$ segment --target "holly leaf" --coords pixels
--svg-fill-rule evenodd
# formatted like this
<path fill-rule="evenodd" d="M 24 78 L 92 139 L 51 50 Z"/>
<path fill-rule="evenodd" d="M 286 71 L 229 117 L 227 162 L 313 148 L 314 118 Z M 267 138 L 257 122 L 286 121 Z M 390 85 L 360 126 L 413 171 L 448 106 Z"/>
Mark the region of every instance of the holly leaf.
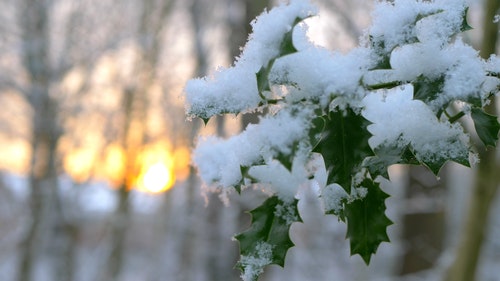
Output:
<path fill-rule="evenodd" d="M 389 180 L 388 167 L 395 164 L 412 164 L 416 165 L 420 164 L 416 158 L 410 144 L 403 147 L 401 147 L 396 144 L 389 144 L 387 145 L 381 145 L 374 149 L 375 156 L 367 157 L 363 163 L 363 164 L 369 171 L 372 178 L 376 178 L 377 176 L 381 176 Z"/>
<path fill-rule="evenodd" d="M 299 146 L 298 142 L 296 142 L 292 145 L 292 149 L 290 153 L 288 153 L 278 152 L 275 158 L 290 172 L 292 171 L 293 161 L 294 161 L 294 157 Z"/>
<path fill-rule="evenodd" d="M 346 236 L 350 241 L 351 255 L 359 254 L 368 266 L 372 255 L 376 253 L 378 246 L 383 242 L 390 242 L 386 230 L 388 226 L 392 224 L 385 214 L 385 199 L 390 197 L 380 189 L 379 184 L 369 179 L 365 179 L 361 184 L 362 187 L 367 189 L 367 193 L 365 197 L 353 201 L 345 206 L 344 214 L 347 221 L 347 232 Z"/>
<path fill-rule="evenodd" d="M 458 139 L 448 139 L 446 147 L 449 149 L 444 149 L 439 152 L 441 153 L 435 153 L 432 157 L 428 157 L 425 159 L 419 159 L 421 165 L 425 166 L 431 170 L 436 176 L 438 175 L 440 170 L 444 165 L 447 161 L 452 161 L 470 168 L 469 155 L 469 149 L 467 145 L 463 143 Z M 419 152 L 415 152 L 416 154 Z"/>
<path fill-rule="evenodd" d="M 311 145 L 313 149 L 318 145 L 321 139 L 323 131 L 325 130 L 325 127 L 326 121 L 323 115 L 312 120 L 312 125 L 309 132 L 309 140 Z"/>
<path fill-rule="evenodd" d="M 369 41 L 371 45 L 372 48 L 379 59 L 378 60 L 377 64 L 372 68 L 369 70 L 382 69 L 391 69 L 390 60 L 390 53 L 385 52 L 385 42 L 382 37 L 375 37 L 371 35 L 369 35 Z"/>
<path fill-rule="evenodd" d="M 471 108 L 471 116 L 473 120 L 476 131 L 478 135 L 481 140 L 486 146 L 491 145 L 489 146 L 495 147 L 498 140 L 498 134 L 500 129 L 500 125 L 496 116 L 488 114 L 479 108 Z"/>
<path fill-rule="evenodd" d="M 242 166 L 240 165 L 241 180 L 238 183 L 234 185 L 234 189 L 235 189 L 237 193 L 241 195 L 242 187 L 244 187 L 248 182 L 249 179 L 250 183 L 256 183 L 257 181 L 251 176 L 249 174 L 250 167 L 248 166 Z"/>
<path fill-rule="evenodd" d="M 298 51 L 295 47 L 293 43 L 293 31 L 295 26 L 306 18 L 297 17 L 292 25 L 292 27 L 289 31 L 285 33 L 279 47 L 279 52 L 277 56 L 270 59 L 267 65 L 261 67 L 256 74 L 257 86 L 259 93 L 260 97 L 264 100 L 266 100 L 265 95 L 264 97 L 263 92 L 271 90 L 270 83 L 268 77 L 274 63 L 276 59 L 283 56 L 294 53 Z"/>
<path fill-rule="evenodd" d="M 244 232 L 235 236 L 235 239 L 239 241 L 241 258 L 237 265 L 242 271 L 247 280 L 257 280 L 258 276 L 262 273 L 265 266 L 271 264 L 276 264 L 283 267 L 287 251 L 294 245 L 289 236 L 290 225 L 294 222 L 302 222 L 297 207 L 298 200 L 295 199 L 291 202 L 286 202 L 276 196 L 272 196 L 266 200 L 263 204 L 250 212 L 252 216 L 252 220 L 250 228 Z"/>
<path fill-rule="evenodd" d="M 470 26 L 467 20 L 467 16 L 469 8 L 470 7 L 466 7 L 463 14 L 462 25 L 461 23 L 460 31 L 462 32 L 466 31 L 474 29 L 472 28 L 474 27 Z"/>
<path fill-rule="evenodd" d="M 412 83 L 414 87 L 414 99 L 420 100 L 427 104 L 431 101 L 435 100 L 442 91 L 444 84 L 445 79 L 444 74 L 436 79 L 431 79 L 421 75 Z"/>
<path fill-rule="evenodd" d="M 303 19 L 299 17 L 297 17 L 294 22 L 291 29 L 287 32 L 285 34 L 282 41 L 281 40 L 280 48 L 279 57 L 294 53 L 298 51 L 295 47 L 293 43 L 293 32 L 295 25 L 302 21 Z"/>
<path fill-rule="evenodd" d="M 340 185 L 350 194 L 352 178 L 359 170 L 362 166 L 362 163 L 365 158 L 374 154 L 369 146 L 368 140 L 371 136 L 366 127 L 371 123 L 362 116 L 357 114 L 352 109 L 348 108 L 344 111 L 339 111 L 331 112 L 324 118 L 325 122 L 325 129 L 320 141 L 313 151 L 320 153 L 323 157 L 328 174 L 327 184 L 336 183 Z"/>
<path fill-rule="evenodd" d="M 257 87 L 260 96 L 263 100 L 267 100 L 263 94 L 264 91 L 269 91 L 271 90 L 270 85 L 268 78 L 268 76 L 274 62 L 274 59 L 269 62 L 267 66 L 262 66 L 258 72 L 256 73 Z"/>

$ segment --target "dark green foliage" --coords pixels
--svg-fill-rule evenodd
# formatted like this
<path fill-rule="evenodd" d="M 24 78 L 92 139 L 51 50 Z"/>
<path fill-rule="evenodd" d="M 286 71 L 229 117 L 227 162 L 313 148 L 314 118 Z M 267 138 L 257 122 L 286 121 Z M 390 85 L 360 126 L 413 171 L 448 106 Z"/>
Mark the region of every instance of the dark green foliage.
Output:
<path fill-rule="evenodd" d="M 261 100 L 259 106 L 265 107 L 273 105 L 285 107 L 291 105 L 294 110 L 299 111 L 305 106 L 314 111 L 310 121 L 308 135 L 294 143 L 289 153 L 278 152 L 272 155 L 273 161 L 278 160 L 290 173 L 299 149 L 302 153 L 306 148 L 307 157 L 312 157 L 313 152 L 321 154 L 327 171 L 326 185 L 339 184 L 345 192 L 345 197 L 335 198 L 335 192 L 331 199 L 324 195 L 324 200 L 336 200 L 340 209 L 328 210 L 326 214 L 334 214 L 347 224 L 346 237 L 350 240 L 351 255 L 359 254 L 367 265 L 381 242 L 389 242 L 387 229 L 392 223 L 385 214 L 385 200 L 388 196 L 380 187 L 377 181 L 381 176 L 389 180 L 388 167 L 395 164 L 423 165 L 436 175 L 447 161 L 453 161 L 469 167 L 469 144 L 459 139 L 440 139 L 428 145 L 438 147 L 435 151 L 424 148 L 415 141 L 411 143 L 402 133 L 397 140 L 371 148 L 368 141 L 372 136 L 367 128 L 371 123 L 361 115 L 363 108 L 354 103 L 341 108 L 327 104 L 339 96 L 329 95 L 325 104 L 316 99 L 289 100 L 281 97 L 273 100 L 269 92 L 278 87 L 288 90 L 299 90 L 297 81 L 289 81 L 286 69 L 281 77 L 270 81 L 269 76 L 276 59 L 299 52 L 293 43 L 293 29 L 304 18 L 296 18 L 290 30 L 283 35 L 277 55 L 265 63 L 255 75 L 257 87 Z M 241 258 L 237 266 L 242 270 L 246 280 L 256 281 L 264 266 L 271 264 L 284 265 L 286 253 L 294 245 L 289 236 L 290 225 L 294 222 L 301 222 L 296 199 L 288 202 L 274 194 L 260 206 L 250 212 L 252 221 L 249 229 L 235 236 L 240 245 Z M 454 103 L 453 97 L 443 101 L 438 108 L 432 107 L 440 99 L 447 77 L 445 72 L 432 76 L 421 75 L 411 81 L 395 81 L 391 80 L 378 82 L 374 85 L 365 85 L 362 78 L 358 87 L 367 94 L 371 91 L 382 91 L 410 83 L 414 88 L 413 98 L 426 104 L 434 113 L 439 122 L 448 124 L 456 122 L 466 114 L 467 110 L 460 111 L 452 116 L 447 112 Z M 472 107 L 471 116 L 478 136 L 486 146 L 496 146 L 500 127 L 497 117 L 484 112 L 482 108 L 483 99 L 478 88 L 476 93 L 465 93 L 461 101 Z M 391 69 L 391 53 L 396 47 L 419 42 L 416 32 L 402 33 L 404 39 L 400 43 L 388 46 L 383 35 L 376 37 L 369 34 L 369 42 L 374 56 L 370 64 L 372 70 Z M 234 188 L 240 194 L 244 185 L 258 183 L 249 173 L 251 167 L 240 167 L 242 179 Z M 419 21 L 446 11 L 436 10 L 416 15 L 415 18 L 405 19 L 408 30 L 413 30 Z M 465 9 L 460 27 L 456 26 L 450 42 L 457 33 L 471 29 L 466 19 L 467 9 Z M 262 159 L 253 165 L 262 165 L 266 162 Z M 489 73 L 490 76 L 500 76 L 496 73 Z M 274 152 L 282 150 L 270 147 Z M 201 116 L 206 124 L 209 120 Z M 316 176 L 308 174 L 310 180 Z M 455 149 L 447 150 L 447 145 Z"/>
<path fill-rule="evenodd" d="M 390 197 L 380 189 L 379 184 L 369 179 L 365 179 L 360 186 L 366 189 L 367 193 L 364 197 L 357 199 L 346 205 L 344 212 L 347 223 L 347 232 L 346 236 L 350 241 L 351 255 L 358 254 L 362 257 L 366 264 L 369 264 L 371 255 L 375 253 L 378 247 L 381 242 L 390 242 L 385 229 L 393 223 L 385 216 L 385 199 Z"/>
<path fill-rule="evenodd" d="M 366 127 L 370 124 L 365 118 L 360 115 L 355 113 L 351 108 L 344 111 L 334 111 L 329 113 L 329 115 L 324 117 L 325 127 L 322 137 L 318 144 L 313 151 L 320 153 L 323 157 L 328 174 L 327 184 L 337 183 L 343 187 L 348 194 L 350 193 L 353 176 L 359 171 L 365 158 L 374 154 L 369 146 L 368 140 L 371 136 Z"/>
<path fill-rule="evenodd" d="M 250 228 L 244 232 L 235 236 L 235 239 L 239 241 L 241 256 L 247 257 L 256 255 L 256 246 L 260 243 L 265 243 L 272 246 L 272 254 L 271 263 L 284 266 L 285 257 L 288 249 L 294 245 L 289 236 L 289 230 L 292 223 L 302 221 L 298 212 L 296 198 L 291 202 L 285 202 L 277 196 L 272 196 L 266 200 L 263 204 L 250 212 L 252 216 L 252 220 Z M 237 266 L 243 271 L 245 271 L 245 264 L 240 261 Z"/>
<path fill-rule="evenodd" d="M 412 164 L 417 165 L 419 163 L 414 154 L 412 150 L 411 145 L 407 145 L 403 147 L 399 147 L 393 144 L 390 144 L 385 146 L 379 146 L 374 150 L 375 156 L 367 157 L 363 164 L 368 170 L 373 178 L 380 176 L 389 179 L 388 171 L 388 167 L 395 164 Z"/>
<path fill-rule="evenodd" d="M 420 100 L 426 103 L 435 100 L 442 91 L 445 79 L 444 75 L 433 79 L 421 75 L 412 83 L 414 87 L 414 99 Z"/>
<path fill-rule="evenodd" d="M 473 120 L 476 131 L 478 135 L 481 140 L 485 145 L 495 147 L 498 140 L 498 135 L 500 127 L 497 116 L 492 115 L 488 114 L 479 108 L 471 108 L 471 116 Z"/>

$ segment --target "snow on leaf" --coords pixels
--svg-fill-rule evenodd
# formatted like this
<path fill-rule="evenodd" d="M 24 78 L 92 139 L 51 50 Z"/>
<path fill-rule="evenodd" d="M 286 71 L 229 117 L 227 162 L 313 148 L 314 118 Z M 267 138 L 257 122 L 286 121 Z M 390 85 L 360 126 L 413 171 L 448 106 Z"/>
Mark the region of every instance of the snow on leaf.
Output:
<path fill-rule="evenodd" d="M 474 29 L 472 28 L 474 27 L 470 26 L 467 20 L 467 16 L 469 8 L 470 7 L 466 7 L 463 13 L 463 19 L 461 24 L 460 31 L 462 32 L 470 30 Z"/>
<path fill-rule="evenodd" d="M 471 116 L 473 120 L 476 131 L 478 135 L 481 140 L 485 145 L 489 145 L 495 147 L 498 140 L 498 134 L 500 129 L 500 125 L 497 117 L 486 113 L 482 109 L 478 108 L 471 108 Z"/>
<path fill-rule="evenodd" d="M 414 86 L 414 99 L 420 100 L 426 103 L 428 103 L 436 99 L 442 91 L 444 84 L 445 79 L 443 75 L 435 79 L 431 79 L 421 75 L 412 83 Z"/>
<path fill-rule="evenodd" d="M 452 124 L 437 118 L 435 112 L 421 100 L 413 99 L 413 86 L 407 85 L 384 91 L 374 92 L 364 98 L 365 107 L 363 111 L 363 116 L 373 123 L 367 127 L 372 136 L 369 141 L 372 148 L 378 150 L 379 156 L 383 153 L 389 153 L 388 156 L 400 154 L 396 151 L 390 152 L 384 151 L 390 148 L 397 149 L 404 148 L 409 145 L 411 154 L 403 150 L 406 160 L 411 161 L 407 164 L 413 164 L 411 153 L 419 163 L 429 168 L 435 175 L 447 161 L 453 161 L 469 167 L 469 137 L 463 132 L 463 128 L 457 123 Z M 377 162 L 377 158 L 370 160 Z M 384 149 L 378 148 L 385 145 Z M 372 167 L 371 171 L 377 171 Z M 388 163 L 388 159 L 383 159 Z"/>
<path fill-rule="evenodd" d="M 370 124 L 365 118 L 360 115 L 356 114 L 353 110 L 348 108 L 345 112 L 338 111 L 332 112 L 325 118 L 325 130 L 321 139 L 314 151 L 322 154 L 328 173 L 328 177 L 327 184 L 337 183 L 343 187 L 348 194 L 350 192 L 353 175 L 361 168 L 363 160 L 367 157 L 373 155 L 373 153 L 368 143 L 371 134 L 365 129 Z"/>
<path fill-rule="evenodd" d="M 272 60 L 266 67 L 262 66 L 260 70 L 256 73 L 257 87 L 261 98 L 264 98 L 263 92 L 266 91 L 270 91 L 270 87 L 268 78 L 269 72 L 272 66 Z"/>
<path fill-rule="evenodd" d="M 297 205 L 298 200 L 294 199 L 290 202 L 284 201 L 277 196 L 272 196 L 266 200 L 263 204 L 250 212 L 252 216 L 252 221 L 249 229 L 235 236 L 235 239 L 239 241 L 241 258 L 237 265 L 242 271 L 242 276 L 248 276 L 248 280 L 257 280 L 257 278 L 263 271 L 263 267 L 270 264 L 276 264 L 283 267 L 286 254 L 289 248 L 294 245 L 289 236 L 290 225 L 294 222 L 300 222 L 302 221 L 298 212 Z"/>
<path fill-rule="evenodd" d="M 285 33 L 282 42 L 281 40 L 280 49 L 279 51 L 280 53 L 279 57 L 294 53 L 298 51 L 294 45 L 293 42 L 293 31 L 295 26 L 306 18 L 298 17 L 297 17 L 294 22 L 291 29 L 289 31 Z"/>
<path fill-rule="evenodd" d="M 312 120 L 312 125 L 309 132 L 309 140 L 312 147 L 313 148 L 315 148 L 319 143 L 321 139 L 321 135 L 325 127 L 326 122 L 324 117 L 320 116 Z"/>
<path fill-rule="evenodd" d="M 385 199 L 389 196 L 379 188 L 379 184 L 369 179 L 365 179 L 360 185 L 367 189 L 367 195 L 346 205 L 344 212 L 347 223 L 347 232 L 346 236 L 350 241 L 351 255 L 358 254 L 362 257 L 366 264 L 369 264 L 372 254 L 374 254 L 381 242 L 389 242 L 389 238 L 386 231 L 387 227 L 393 223 L 385 216 Z"/>
<path fill-rule="evenodd" d="M 414 154 L 409 144 L 403 147 L 400 147 L 395 144 L 388 144 L 386 145 L 382 145 L 374 149 L 375 156 L 367 157 L 363 164 L 368 170 L 373 178 L 375 178 L 378 176 L 382 176 L 387 179 L 389 179 L 388 171 L 388 167 L 394 164 L 419 164 L 419 163 Z"/>
<path fill-rule="evenodd" d="M 323 188 L 321 194 L 321 198 L 323 202 L 324 208 L 326 214 L 332 214 L 342 216 L 343 209 L 344 207 L 344 203 L 347 202 L 349 196 L 341 186 L 337 184 L 330 184 Z"/>

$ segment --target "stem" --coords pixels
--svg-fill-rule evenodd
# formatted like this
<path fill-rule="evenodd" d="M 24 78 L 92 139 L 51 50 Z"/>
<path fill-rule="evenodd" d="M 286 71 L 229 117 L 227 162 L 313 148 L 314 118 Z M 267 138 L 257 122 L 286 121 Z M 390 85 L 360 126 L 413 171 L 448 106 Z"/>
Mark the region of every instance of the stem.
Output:
<path fill-rule="evenodd" d="M 366 85 L 366 89 L 369 90 L 375 90 L 387 88 L 392 88 L 401 85 L 401 81 L 389 81 L 391 82 L 387 82 L 378 84 L 370 85 Z"/>
<path fill-rule="evenodd" d="M 447 120 L 451 123 L 454 123 L 455 122 L 465 115 L 466 114 L 462 111 L 458 112 L 457 114 L 453 116 L 449 116 L 449 115 L 446 111 L 446 109 L 444 112 L 447 117 L 450 118 Z"/>

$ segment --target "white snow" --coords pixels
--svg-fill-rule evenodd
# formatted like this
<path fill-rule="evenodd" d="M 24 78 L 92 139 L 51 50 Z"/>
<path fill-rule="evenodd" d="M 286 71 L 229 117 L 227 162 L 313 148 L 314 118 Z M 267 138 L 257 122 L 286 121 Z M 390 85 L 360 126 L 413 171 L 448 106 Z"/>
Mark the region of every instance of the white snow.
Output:
<path fill-rule="evenodd" d="M 201 178 L 207 186 L 224 191 L 238 184 L 258 182 L 258 187 L 267 194 L 276 194 L 286 201 L 295 198 L 301 199 L 300 188 L 310 187 L 319 197 L 326 212 L 340 213 L 344 204 L 364 197 L 369 190 L 359 185 L 371 175 L 362 167 L 357 167 L 352 179 L 353 187 L 349 195 L 338 183 L 327 183 L 327 170 L 321 157 L 312 152 L 311 133 L 321 133 L 312 130 L 314 118 L 327 115 L 329 111 L 343 111 L 349 108 L 372 123 L 367 128 L 371 136 L 367 142 L 373 150 L 384 147 L 401 149 L 410 146 L 418 161 L 432 168 L 449 160 L 468 160 L 471 145 L 469 136 L 460 122 L 449 123 L 449 112 L 457 109 L 468 115 L 471 107 L 486 104 L 489 95 L 499 89 L 499 80 L 495 77 L 500 71 L 499 58 L 493 57 L 485 62 L 472 47 L 465 43 L 460 34 L 464 26 L 466 0 L 442 0 L 428 1 L 410 0 L 376 1 L 372 25 L 365 33 L 360 46 L 344 54 L 316 46 L 306 39 L 307 24 L 303 23 L 294 31 L 297 52 L 278 58 L 283 35 L 290 31 L 296 18 L 304 18 L 317 12 L 307 1 L 292 1 L 288 5 L 282 5 L 258 17 L 252 24 L 254 30 L 240 56 L 232 67 L 220 70 L 212 77 L 192 80 L 186 85 L 187 113 L 192 117 L 208 118 L 216 114 L 250 112 L 264 108 L 268 109 L 258 124 L 250 125 L 241 133 L 228 138 L 208 137 L 199 140 L 194 152 L 193 160 Z M 245 268 L 242 278 L 248 281 L 261 273 L 264 266 L 271 263 L 272 246 L 261 242 L 252 256 L 242 256 L 240 263 Z M 273 62 L 269 75 L 270 91 L 259 95 L 256 83 L 256 72 Z M 275 214 L 290 223 L 298 218 L 284 205 L 275 210 Z M 431 83 L 426 91 L 418 87 L 427 81 Z M 240 167 L 246 167 L 248 174 L 244 180 Z M 283 158 L 288 159 L 292 167 L 285 167 Z"/>
<path fill-rule="evenodd" d="M 185 90 L 187 104 L 186 108 L 189 115 L 207 118 L 217 114 L 226 113 L 237 113 L 243 111 L 251 111 L 255 109 L 261 100 L 257 87 L 256 74 L 262 66 L 267 66 L 270 60 L 279 55 L 281 42 L 285 34 L 292 29 L 293 24 L 297 18 L 305 18 L 315 13 L 315 8 L 304 0 L 292 0 L 289 5 L 282 5 L 260 15 L 252 22 L 253 32 L 234 66 L 230 68 L 221 68 L 211 77 L 190 80 L 186 85 Z"/>
<path fill-rule="evenodd" d="M 258 242 L 255 248 L 255 254 L 247 256 L 242 255 L 239 263 L 244 269 L 241 277 L 243 281 L 252 281 L 263 272 L 263 268 L 268 265 L 271 264 L 272 260 L 273 250 L 274 246 L 268 243 L 264 242 Z"/>
<path fill-rule="evenodd" d="M 284 204 L 280 204 L 275 207 L 275 210 L 274 215 L 282 219 L 286 222 L 286 225 L 290 225 L 294 222 L 297 222 L 299 219 L 298 212 L 297 214 L 296 210 L 292 204 L 288 204 L 286 201 Z"/>
<path fill-rule="evenodd" d="M 339 214 L 343 207 L 344 202 L 349 196 L 345 191 L 340 185 L 334 183 L 326 186 L 321 192 L 321 196 L 325 212 L 332 212 L 335 214 Z"/>
<path fill-rule="evenodd" d="M 438 120 L 433 111 L 422 101 L 413 99 L 413 86 L 409 85 L 405 85 L 388 90 L 382 90 L 371 93 L 363 100 L 365 107 L 363 111 L 363 116 L 374 124 L 368 126 L 369 132 L 373 135 L 369 140 L 370 147 L 375 148 L 384 145 L 389 145 L 394 144 L 398 147 L 404 147 L 410 143 L 415 150 L 417 157 L 421 160 L 426 161 L 433 158 L 444 159 L 451 157 L 456 157 L 463 154 L 463 150 L 468 151 L 468 137 L 463 131 L 460 125 Z"/>
<path fill-rule="evenodd" d="M 278 153 L 287 154 L 291 153 L 294 144 L 307 136 L 307 129 L 309 125 L 311 112 L 306 110 L 299 112 L 293 113 L 287 110 L 281 110 L 275 115 L 262 118 L 258 125 L 249 125 L 244 132 L 228 139 L 223 139 L 215 137 L 209 137 L 200 139 L 196 148 L 193 153 L 193 157 L 194 163 L 198 168 L 200 176 L 204 182 L 210 185 L 215 185 L 223 188 L 227 188 L 238 184 L 242 178 L 240 167 L 249 167 L 253 165 L 270 161 L 274 157 L 276 157 Z M 281 169 L 270 162 L 267 169 Z M 256 176 L 265 170 L 254 170 Z"/>
<path fill-rule="evenodd" d="M 391 52 L 395 47 L 405 44 L 416 42 L 417 38 L 420 42 L 437 41 L 448 41 L 451 35 L 456 34 L 460 29 L 462 21 L 462 17 L 465 7 L 465 1 L 461 0 L 457 1 L 453 0 L 421 1 L 409 0 L 397 0 L 389 2 L 378 2 L 372 15 L 373 19 L 372 25 L 367 32 L 376 39 L 384 42 L 384 48 L 387 53 Z"/>
<path fill-rule="evenodd" d="M 316 46 L 305 39 L 306 25 L 302 24 L 295 33 L 299 38 L 300 46 L 298 52 L 276 59 L 269 74 L 269 80 L 274 86 L 266 97 L 280 100 L 274 105 L 266 105 L 270 111 L 258 124 L 248 126 L 244 132 L 226 139 L 207 137 L 199 140 L 192 159 L 202 179 L 208 186 L 225 189 L 243 182 L 240 167 L 250 167 L 249 175 L 263 184 L 264 191 L 292 198 L 302 184 L 315 174 L 306 167 L 312 158 L 308 134 L 312 119 L 318 111 L 353 109 L 372 123 L 368 129 L 372 136 L 368 143 L 373 149 L 387 144 L 399 147 L 411 145 L 420 161 L 437 161 L 468 157 L 469 137 L 459 123 L 450 124 L 445 118 L 438 119 L 437 114 L 454 101 L 461 101 L 463 111 L 468 109 L 470 100 L 486 100 L 488 94 L 498 86 L 498 81 L 489 81 L 486 72 L 499 72 L 498 61 L 494 58 L 485 63 L 474 49 L 464 43 L 458 34 L 462 26 L 465 7 L 465 1 L 438 0 L 433 1 L 396 0 L 392 2 L 378 2 L 373 13 L 373 25 L 367 30 L 365 42 L 345 55 Z M 206 118 L 219 113 L 252 111 L 263 102 L 257 91 L 255 73 L 278 55 L 283 35 L 290 30 L 296 18 L 303 18 L 315 13 L 315 9 L 305 1 L 291 1 L 290 5 L 283 5 L 262 14 L 252 24 L 254 31 L 243 51 L 233 67 L 219 70 L 213 77 L 191 80 L 186 87 L 189 114 Z M 414 88 L 411 83 L 419 79 L 443 82 L 423 101 L 414 99 Z M 373 69 L 381 59 L 380 47 L 389 56 L 391 69 Z M 292 158 L 293 166 L 290 173 L 276 158 L 284 156 Z M 374 91 L 373 87 L 393 83 L 393 86 Z M 299 143 L 302 149 L 296 149 Z"/>

